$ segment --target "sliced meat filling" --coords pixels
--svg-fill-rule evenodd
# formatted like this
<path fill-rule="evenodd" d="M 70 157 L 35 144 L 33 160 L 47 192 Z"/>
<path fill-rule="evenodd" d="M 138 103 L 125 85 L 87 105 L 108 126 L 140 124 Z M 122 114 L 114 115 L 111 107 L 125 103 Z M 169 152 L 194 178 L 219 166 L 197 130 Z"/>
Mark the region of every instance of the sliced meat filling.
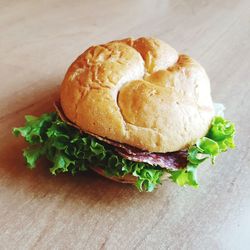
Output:
<path fill-rule="evenodd" d="M 187 165 L 187 151 L 180 151 L 168 153 L 152 153 L 143 151 L 139 152 L 136 148 L 136 151 L 132 151 L 130 147 L 128 150 L 123 147 L 115 147 L 115 151 L 120 155 L 125 158 L 132 161 L 139 162 L 143 162 L 147 163 L 151 165 L 157 165 L 163 168 L 174 170 L 182 169 L 186 167 Z"/>

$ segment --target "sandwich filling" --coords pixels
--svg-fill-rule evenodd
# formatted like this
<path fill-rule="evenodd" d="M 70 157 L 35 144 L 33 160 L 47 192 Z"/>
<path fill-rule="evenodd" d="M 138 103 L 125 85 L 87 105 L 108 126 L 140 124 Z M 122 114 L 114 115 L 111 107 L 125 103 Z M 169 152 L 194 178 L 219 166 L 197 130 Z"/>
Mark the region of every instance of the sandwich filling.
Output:
<path fill-rule="evenodd" d="M 215 157 L 222 152 L 234 147 L 234 143 L 233 139 L 235 131 L 234 124 L 220 116 L 216 116 L 212 121 L 210 128 L 206 136 L 198 140 L 194 146 L 176 152 L 166 153 L 159 153 L 143 151 L 134 147 L 81 131 L 78 127 L 67 120 L 61 110 L 59 105 L 56 105 L 57 113 L 52 113 L 44 114 L 39 117 L 31 116 L 26 116 L 26 123 L 24 127 L 14 128 L 13 133 L 18 136 L 20 133 L 30 145 L 30 146 L 24 150 L 23 155 L 29 168 L 34 168 L 39 157 L 46 157 L 53 164 L 49 171 L 55 175 L 62 172 L 71 172 L 73 175 L 80 171 L 85 171 L 96 166 L 101 169 L 106 176 L 114 178 L 126 178 L 126 176 L 131 176 L 135 177 L 135 185 L 141 191 L 152 191 L 161 182 L 163 175 L 167 176 L 174 182 L 181 186 L 188 185 L 198 188 L 198 183 L 196 174 L 198 166 L 209 157 L 214 164 Z"/>

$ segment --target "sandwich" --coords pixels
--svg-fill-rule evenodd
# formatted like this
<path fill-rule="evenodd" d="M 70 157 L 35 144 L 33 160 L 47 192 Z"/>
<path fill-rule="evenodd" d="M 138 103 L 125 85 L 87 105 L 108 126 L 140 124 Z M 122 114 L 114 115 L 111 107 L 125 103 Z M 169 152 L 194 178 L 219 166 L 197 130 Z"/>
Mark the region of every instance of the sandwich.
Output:
<path fill-rule="evenodd" d="M 55 101 L 55 112 L 42 114 L 39 118 L 31 115 L 26 116 L 26 124 L 22 127 L 12 129 L 15 136 L 22 135 L 30 145 L 22 153 L 29 168 L 33 169 L 39 157 L 46 157 L 50 162 L 50 172 L 54 175 L 61 173 L 69 172 L 74 175 L 81 171 L 91 170 L 112 180 L 124 183 L 134 184 L 141 191 L 152 191 L 165 179 L 169 179 L 180 186 L 187 186 L 198 187 L 197 170 L 201 163 L 209 158 L 213 165 L 216 157 L 221 153 L 235 147 L 234 140 L 235 128 L 233 123 L 223 117 L 224 105 L 213 103 L 211 95 L 209 79 L 203 67 L 196 61 L 188 55 L 180 54 L 173 48 L 159 39 L 142 37 L 137 39 L 129 38 L 91 47 L 81 54 L 71 65 L 67 71 L 60 89 L 60 99 Z"/>

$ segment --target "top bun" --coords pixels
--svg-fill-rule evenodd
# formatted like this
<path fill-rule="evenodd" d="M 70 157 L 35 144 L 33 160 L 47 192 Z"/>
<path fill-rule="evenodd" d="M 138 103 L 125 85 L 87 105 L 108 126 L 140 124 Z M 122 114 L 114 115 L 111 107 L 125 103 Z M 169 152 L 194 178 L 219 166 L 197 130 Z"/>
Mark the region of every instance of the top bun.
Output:
<path fill-rule="evenodd" d="M 154 38 L 140 38 L 136 40 L 129 38 L 124 40 L 114 41 L 101 45 L 91 47 L 78 57 L 69 68 L 62 83 L 60 99 L 63 110 L 67 118 L 83 130 L 90 133 L 152 152 L 171 152 L 181 150 L 193 144 L 207 133 L 214 113 L 210 90 L 210 83 L 204 68 L 188 55 L 179 55 L 177 51 L 164 42 Z"/>

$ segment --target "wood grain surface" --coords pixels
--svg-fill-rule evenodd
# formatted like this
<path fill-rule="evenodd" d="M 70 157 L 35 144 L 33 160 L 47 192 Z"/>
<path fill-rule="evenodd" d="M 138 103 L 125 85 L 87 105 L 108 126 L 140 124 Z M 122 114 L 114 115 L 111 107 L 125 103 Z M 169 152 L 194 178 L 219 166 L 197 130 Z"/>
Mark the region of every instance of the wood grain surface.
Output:
<path fill-rule="evenodd" d="M 1 77 L 0 92 L 0 249 L 242 249 L 250 249 L 250 158 L 249 154 L 250 134 L 250 2 L 246 0 L 179 0 L 173 1 L 161 0 L 116 1 L 112 0 L 104 1 L 8 1 L 0 1 L 0 73 Z M 128 36 L 154 36 L 163 39 L 180 51 L 189 54 L 198 60 L 206 69 L 211 80 L 214 101 L 225 103 L 227 108 L 225 116 L 235 122 L 237 127 L 237 148 L 219 157 L 214 168 L 205 164 L 199 170 L 200 188 L 196 190 L 191 188 L 181 188 L 168 181 L 153 193 L 140 193 L 132 186 L 115 183 L 91 173 L 83 174 L 74 177 L 67 175 L 51 176 L 48 171 L 49 163 L 42 160 L 37 169 L 31 171 L 25 168 L 20 150 L 25 146 L 24 140 L 14 138 L 11 134 L 11 128 L 23 124 L 25 114 L 39 114 L 53 109 L 52 102 L 58 95 L 58 87 L 70 63 L 88 46 Z"/>

